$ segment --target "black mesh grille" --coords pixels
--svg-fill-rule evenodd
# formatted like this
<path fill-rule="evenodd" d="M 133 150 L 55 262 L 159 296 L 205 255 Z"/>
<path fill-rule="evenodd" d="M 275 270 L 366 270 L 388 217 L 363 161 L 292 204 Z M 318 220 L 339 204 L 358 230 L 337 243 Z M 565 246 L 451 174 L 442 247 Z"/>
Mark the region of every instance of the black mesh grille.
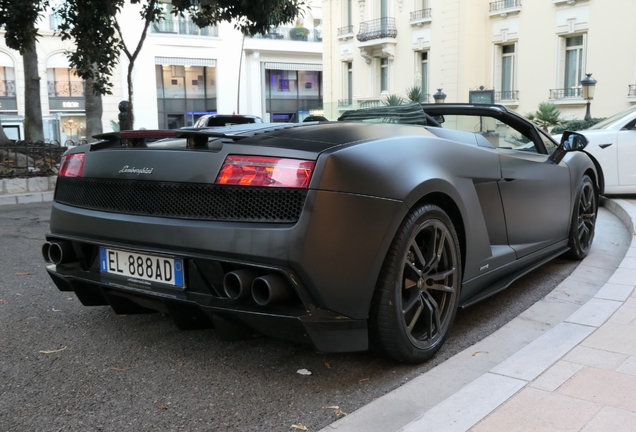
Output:
<path fill-rule="evenodd" d="M 78 207 L 111 212 L 175 218 L 262 222 L 294 222 L 298 220 L 306 197 L 306 189 L 257 188 L 251 187 L 234 187 L 203 184 L 137 181 L 83 178 L 68 178 L 62 177 L 58 179 L 55 198 L 57 202 Z"/>

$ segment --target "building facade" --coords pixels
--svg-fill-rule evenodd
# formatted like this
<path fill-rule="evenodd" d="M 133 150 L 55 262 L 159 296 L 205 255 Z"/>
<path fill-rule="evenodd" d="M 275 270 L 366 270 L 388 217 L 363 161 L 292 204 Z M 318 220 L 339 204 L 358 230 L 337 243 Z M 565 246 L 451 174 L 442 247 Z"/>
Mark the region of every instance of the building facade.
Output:
<path fill-rule="evenodd" d="M 293 23 L 272 29 L 266 36 L 244 37 L 231 23 L 200 29 L 189 18 L 170 15 L 171 1 L 163 1 L 166 20 L 152 24 L 134 66 L 132 77 L 135 120 L 134 127 L 150 129 L 190 126 L 203 114 L 247 114 L 260 116 L 265 121 L 300 121 L 311 113 L 322 113 L 323 96 L 322 63 L 322 27 L 321 6 L 319 2 Z M 85 137 L 85 83 L 74 74 L 68 63 L 65 52 L 75 49 L 71 41 L 63 41 L 54 33 L 60 20 L 51 12 L 38 22 L 39 37 L 37 47 L 41 84 L 41 96 L 45 140 L 66 143 L 79 143 Z M 0 28 L 0 119 L 9 139 L 23 139 L 24 99 L 24 77 L 22 59 L 19 53 L 5 46 L 4 31 Z M 127 59 L 123 54 L 111 80 L 113 94 L 103 97 L 102 127 L 105 132 L 113 130 L 119 114 L 118 103 L 127 98 Z M 133 52 L 143 29 L 143 23 L 139 17 L 139 6 L 127 3 L 119 19 L 128 47 Z"/>
<path fill-rule="evenodd" d="M 632 0 L 511 0 L 488 1 L 484 0 L 327 0 L 323 2 L 324 21 L 325 113 L 328 118 L 337 118 L 343 110 L 376 104 L 389 94 L 405 95 L 408 87 L 417 86 L 422 88 L 429 102 L 433 102 L 433 94 L 441 88 L 448 102 L 469 102 L 469 92 L 481 89 L 494 90 L 494 100 L 521 113 L 534 112 L 542 101 L 556 103 L 565 118 L 584 118 L 586 105 L 580 82 L 590 72 L 598 82 L 591 106 L 592 117 L 606 117 L 636 104 L 636 29 L 630 21 L 636 12 L 636 3 Z"/>
<path fill-rule="evenodd" d="M 86 138 L 85 133 L 85 87 L 83 81 L 75 75 L 70 67 L 65 53 L 74 47 L 69 41 L 63 41 L 55 33 L 59 21 L 55 15 L 48 13 L 38 22 L 38 30 L 41 35 L 36 46 L 39 68 L 41 100 L 45 141 L 55 141 L 61 143 L 77 143 Z M 24 102 L 25 87 L 22 57 L 18 52 L 7 47 L 4 38 L 4 30 L 0 28 L 0 119 L 5 132 L 10 139 L 19 140 L 24 138 L 23 128 L 25 107 Z M 121 84 L 118 72 L 114 78 L 113 95 L 103 96 L 103 114 L 102 121 L 104 130 L 111 130 L 110 120 L 116 121 L 118 112 L 117 106 L 121 98 Z"/>

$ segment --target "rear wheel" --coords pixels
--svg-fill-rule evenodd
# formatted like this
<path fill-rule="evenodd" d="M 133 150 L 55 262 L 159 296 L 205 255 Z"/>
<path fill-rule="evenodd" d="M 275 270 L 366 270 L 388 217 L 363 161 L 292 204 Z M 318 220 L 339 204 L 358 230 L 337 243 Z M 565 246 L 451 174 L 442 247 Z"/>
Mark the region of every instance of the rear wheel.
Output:
<path fill-rule="evenodd" d="M 566 254 L 569 258 L 581 260 L 587 256 L 591 248 L 594 236 L 597 213 L 597 208 L 596 195 L 594 185 L 589 176 L 584 175 L 579 186 L 572 218 L 568 244 L 570 251 Z"/>
<path fill-rule="evenodd" d="M 382 268 L 376 289 L 371 319 L 372 337 L 386 355 L 398 361 L 415 363 L 427 360 L 437 352 L 446 339 L 456 314 L 461 280 L 461 256 L 456 232 L 448 215 L 438 206 L 427 204 L 412 211 L 402 224 L 393 241 Z"/>

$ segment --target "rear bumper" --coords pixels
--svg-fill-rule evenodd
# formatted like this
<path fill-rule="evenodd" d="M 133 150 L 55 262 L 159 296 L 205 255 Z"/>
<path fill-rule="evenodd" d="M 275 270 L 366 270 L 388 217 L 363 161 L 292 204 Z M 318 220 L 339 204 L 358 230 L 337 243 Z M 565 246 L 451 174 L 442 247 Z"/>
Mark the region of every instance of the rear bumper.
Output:
<path fill-rule="evenodd" d="M 122 285 L 104 278 L 98 273 L 83 270 L 78 264 L 71 265 L 47 265 L 47 272 L 60 291 L 73 291 L 85 306 L 110 305 L 116 313 L 130 313 L 134 308 L 136 312 L 145 311 L 157 311 L 168 313 L 174 320 L 178 327 L 185 329 L 211 327 L 220 320 L 242 326 L 246 326 L 258 333 L 287 340 L 311 344 L 316 350 L 324 352 L 345 352 L 362 351 L 368 349 L 367 319 L 358 320 L 349 318 L 327 310 L 317 308 L 310 311 L 299 305 L 265 309 L 246 304 L 236 305 L 229 299 L 220 298 L 201 292 L 192 292 L 153 287 L 152 290 Z"/>

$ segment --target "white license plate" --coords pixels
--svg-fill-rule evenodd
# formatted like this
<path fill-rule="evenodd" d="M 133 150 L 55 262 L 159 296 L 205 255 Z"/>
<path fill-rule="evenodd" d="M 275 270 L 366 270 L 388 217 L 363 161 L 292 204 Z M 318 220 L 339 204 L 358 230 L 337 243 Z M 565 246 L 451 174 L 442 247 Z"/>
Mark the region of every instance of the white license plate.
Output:
<path fill-rule="evenodd" d="M 135 279 L 139 279 L 152 282 L 156 282 L 180 287 L 184 288 L 183 264 L 183 260 L 178 258 L 149 255 L 119 250 L 100 247 L 100 272 L 105 273 L 112 274 Z"/>

